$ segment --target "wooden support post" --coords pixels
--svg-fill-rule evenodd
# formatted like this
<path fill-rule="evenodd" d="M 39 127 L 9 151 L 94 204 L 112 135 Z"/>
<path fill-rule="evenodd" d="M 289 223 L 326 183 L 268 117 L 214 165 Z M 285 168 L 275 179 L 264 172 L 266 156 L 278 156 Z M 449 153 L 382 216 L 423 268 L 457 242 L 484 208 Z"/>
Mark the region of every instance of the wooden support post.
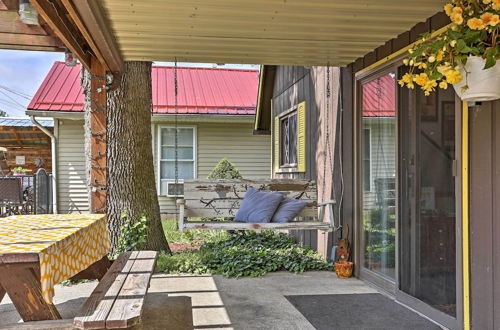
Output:
<path fill-rule="evenodd" d="M 107 159 L 106 155 L 107 143 L 107 126 L 106 122 L 107 104 L 107 99 L 106 80 L 105 78 L 106 72 L 104 67 L 94 56 L 91 60 L 91 80 L 90 85 L 91 89 L 90 98 L 90 129 L 91 133 L 90 140 L 91 165 L 90 172 L 91 198 L 91 213 L 106 213 L 107 178 Z"/>

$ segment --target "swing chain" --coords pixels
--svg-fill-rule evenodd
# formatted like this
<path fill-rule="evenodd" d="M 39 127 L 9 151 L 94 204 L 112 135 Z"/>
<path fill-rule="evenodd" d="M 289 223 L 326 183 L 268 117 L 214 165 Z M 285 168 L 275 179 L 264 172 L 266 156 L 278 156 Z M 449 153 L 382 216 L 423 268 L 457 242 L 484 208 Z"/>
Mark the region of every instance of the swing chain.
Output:
<path fill-rule="evenodd" d="M 177 189 L 179 180 L 178 177 L 178 115 L 177 117 L 178 109 L 178 85 L 177 66 L 178 66 L 177 62 L 177 58 L 175 56 L 174 77 L 174 96 L 175 100 L 174 117 L 174 145 L 175 159 L 174 163 L 175 171 L 174 176 L 176 189 Z"/>

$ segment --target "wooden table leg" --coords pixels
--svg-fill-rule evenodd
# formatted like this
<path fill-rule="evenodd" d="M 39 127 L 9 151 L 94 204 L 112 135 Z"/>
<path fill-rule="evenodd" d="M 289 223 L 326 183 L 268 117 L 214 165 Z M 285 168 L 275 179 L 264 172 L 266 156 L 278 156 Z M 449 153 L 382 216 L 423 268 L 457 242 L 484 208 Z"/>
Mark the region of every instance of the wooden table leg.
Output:
<path fill-rule="evenodd" d="M 54 320 L 62 318 L 56 308 L 53 304 L 49 304 L 43 299 L 39 271 L 39 263 L 31 263 L 29 264 L 22 264 L 0 265 L 0 285 L 4 288 L 24 321 Z"/>
<path fill-rule="evenodd" d="M 107 271 L 111 266 L 112 262 L 107 258 L 109 257 L 105 256 L 103 258 L 97 261 L 88 267 L 72 277 L 71 280 L 80 280 L 84 279 L 93 280 L 95 279 L 100 280 L 103 278 Z"/>

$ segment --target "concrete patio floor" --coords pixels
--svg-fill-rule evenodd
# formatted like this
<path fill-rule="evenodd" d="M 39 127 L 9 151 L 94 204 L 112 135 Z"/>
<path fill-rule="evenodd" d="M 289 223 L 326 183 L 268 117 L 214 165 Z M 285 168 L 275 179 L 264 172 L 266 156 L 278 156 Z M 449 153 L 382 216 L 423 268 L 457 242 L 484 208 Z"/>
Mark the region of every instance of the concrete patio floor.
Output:
<path fill-rule="evenodd" d="M 257 278 L 227 279 L 221 276 L 195 275 L 177 275 L 155 274 L 148 292 L 155 296 L 167 294 L 171 297 L 186 296 L 191 297 L 192 307 L 192 316 L 194 329 L 299 329 L 304 330 L 315 329 L 312 325 L 284 296 L 291 295 L 361 294 L 378 292 L 358 279 L 340 279 L 332 272 L 308 272 L 301 274 L 295 274 L 283 272 L 269 274 L 263 277 Z M 70 286 L 56 286 L 55 303 L 63 318 L 72 318 L 80 306 L 90 294 L 97 282 L 91 282 Z M 0 326 L 20 321 L 20 317 L 9 300 L 6 296 L 0 304 Z M 162 329 L 175 328 L 166 326 Z"/>

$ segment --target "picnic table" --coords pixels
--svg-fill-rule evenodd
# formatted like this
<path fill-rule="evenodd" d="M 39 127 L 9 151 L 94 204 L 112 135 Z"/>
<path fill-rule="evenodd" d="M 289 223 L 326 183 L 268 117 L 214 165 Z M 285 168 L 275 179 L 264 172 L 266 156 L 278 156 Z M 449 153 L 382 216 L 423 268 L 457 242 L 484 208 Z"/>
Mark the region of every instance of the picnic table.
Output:
<path fill-rule="evenodd" d="M 65 215 L 17 215 L 4 218 L 0 218 L 0 302 L 7 293 L 24 321 L 53 320 L 62 318 L 52 302 L 54 294 L 54 286 L 64 280 L 72 278 L 92 278 L 99 279 L 104 275 L 111 264 L 106 255 L 109 250 L 110 242 L 106 216 L 101 214 L 67 214 Z"/>

